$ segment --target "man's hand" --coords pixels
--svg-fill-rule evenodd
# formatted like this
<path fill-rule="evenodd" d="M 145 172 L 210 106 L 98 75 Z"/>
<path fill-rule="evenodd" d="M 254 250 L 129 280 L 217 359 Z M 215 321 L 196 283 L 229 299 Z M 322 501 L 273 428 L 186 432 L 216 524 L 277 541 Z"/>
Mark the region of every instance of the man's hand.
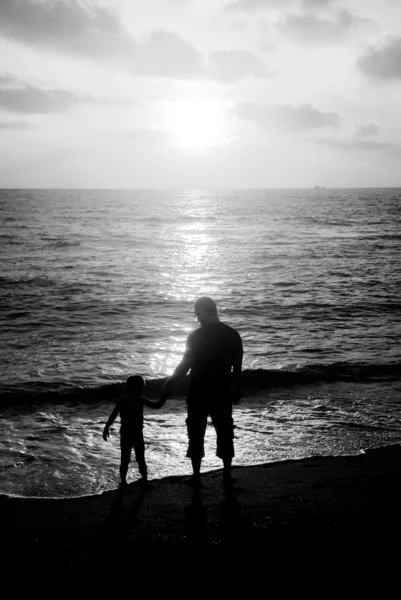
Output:
<path fill-rule="evenodd" d="M 241 398 L 241 389 L 242 388 L 234 386 L 236 387 L 233 387 L 230 394 L 231 398 L 231 401 L 233 405 L 237 405 L 240 402 Z"/>
<path fill-rule="evenodd" d="M 107 441 L 110 434 L 109 431 L 108 427 L 105 427 L 103 433 L 102 438 L 103 436 L 104 441 Z"/>

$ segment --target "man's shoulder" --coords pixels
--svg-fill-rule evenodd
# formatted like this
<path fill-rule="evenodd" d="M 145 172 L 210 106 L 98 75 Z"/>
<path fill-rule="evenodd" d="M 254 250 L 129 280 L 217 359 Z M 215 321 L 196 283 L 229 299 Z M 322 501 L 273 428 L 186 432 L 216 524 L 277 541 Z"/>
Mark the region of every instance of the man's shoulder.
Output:
<path fill-rule="evenodd" d="M 234 348 L 234 347 L 238 348 L 238 352 L 242 346 L 242 342 L 241 337 L 237 330 L 231 326 L 221 321 L 215 324 L 211 329 L 210 338 L 218 340 L 222 343 L 228 344 Z"/>
<path fill-rule="evenodd" d="M 221 324 L 224 328 L 223 330 L 227 332 L 227 335 L 230 335 L 239 339 L 241 339 L 241 337 L 238 331 L 233 327 L 223 322 L 220 322 Z"/>
<path fill-rule="evenodd" d="M 209 338 L 210 336 L 227 337 L 235 338 L 241 341 L 241 337 L 237 330 L 231 326 L 221 321 L 215 323 L 211 323 L 200 327 L 196 329 L 190 333 L 187 339 L 188 344 L 194 343 L 198 340 L 201 340 L 205 338 Z"/>
<path fill-rule="evenodd" d="M 230 331 L 234 332 L 239 335 L 237 330 L 233 327 L 222 321 L 220 321 L 220 324 L 225 328 Z"/>
<path fill-rule="evenodd" d="M 191 346 L 198 338 L 199 340 L 199 336 L 201 328 L 197 328 L 190 333 L 187 338 L 187 346 Z"/>

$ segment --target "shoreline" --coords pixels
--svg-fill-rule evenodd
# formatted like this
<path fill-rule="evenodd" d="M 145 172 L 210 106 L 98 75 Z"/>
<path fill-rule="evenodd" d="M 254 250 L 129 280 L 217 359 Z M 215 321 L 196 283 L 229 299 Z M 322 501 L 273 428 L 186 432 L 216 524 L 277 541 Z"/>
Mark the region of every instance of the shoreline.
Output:
<path fill-rule="evenodd" d="M 193 561 L 210 566 L 239 560 L 246 570 L 258 565 L 302 565 L 306 553 L 311 553 L 318 562 L 335 564 L 362 561 L 384 566 L 398 555 L 393 548 L 401 532 L 401 446 L 395 445 L 367 451 L 359 455 L 328 457 L 315 457 L 243 467 L 233 467 L 233 485 L 225 490 L 220 470 L 202 474 L 202 489 L 198 492 L 191 489 L 186 476 L 174 476 L 152 481 L 146 490 L 140 483 L 132 483 L 123 494 L 116 490 L 104 492 L 100 495 L 60 499 L 0 497 L 0 536 L 2 552 L 2 565 L 12 571 L 60 570 L 72 576 L 114 566 L 132 568 L 133 561 L 145 573 L 152 572 L 149 562 L 158 561 L 167 570 L 188 567 Z"/>
<path fill-rule="evenodd" d="M 341 458 L 345 459 L 360 456 L 368 453 L 386 450 L 389 448 L 400 448 L 401 454 L 401 444 L 396 443 L 383 446 L 374 446 L 359 450 L 349 454 L 315 454 L 294 458 L 283 458 L 273 459 L 267 462 L 232 466 L 233 478 L 233 482 L 235 479 L 235 470 L 262 468 L 267 468 L 274 465 L 280 464 L 285 465 L 289 463 L 298 463 L 314 459 L 321 460 Z M 15 494 L 0 491 L 0 505 L 4 500 L 19 501 L 54 501 L 58 502 L 67 501 L 94 500 L 105 495 L 116 494 L 120 493 L 118 487 L 111 489 L 107 489 L 97 492 L 65 496 L 31 495 Z M 148 480 L 149 485 L 147 489 L 151 489 L 155 485 L 171 482 L 178 484 L 182 483 L 186 485 L 190 480 L 191 476 L 190 467 L 188 473 L 173 475 L 168 475 L 158 478 L 156 477 Z M 209 477 L 213 478 L 219 476 L 222 472 L 222 468 L 215 467 L 201 472 L 202 480 Z M 137 492 L 141 489 L 140 484 L 140 478 L 128 483 L 128 489 L 123 493 L 132 493 Z M 135 458 L 131 459 L 135 464 Z"/>

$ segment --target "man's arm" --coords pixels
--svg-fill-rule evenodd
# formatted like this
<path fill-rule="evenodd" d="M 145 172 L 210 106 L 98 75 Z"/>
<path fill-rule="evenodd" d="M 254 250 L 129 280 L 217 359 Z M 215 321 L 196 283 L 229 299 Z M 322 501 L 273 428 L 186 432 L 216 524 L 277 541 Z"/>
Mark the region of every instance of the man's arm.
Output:
<path fill-rule="evenodd" d="M 192 361 L 188 349 L 187 349 L 181 361 L 169 379 L 165 383 L 161 391 L 160 398 L 160 402 L 164 403 L 172 393 L 172 387 L 181 379 L 186 375 L 192 366 Z"/>
<path fill-rule="evenodd" d="M 103 433 L 103 438 L 106 442 L 110 434 L 109 433 L 109 428 L 113 423 L 117 417 L 119 413 L 119 405 L 118 402 L 109 417 L 105 426 Z"/>
<path fill-rule="evenodd" d="M 232 398 L 232 402 L 235 406 L 240 401 L 241 397 L 241 373 L 242 367 L 243 353 L 242 351 L 235 354 L 233 360 L 233 388 L 231 394 Z"/>

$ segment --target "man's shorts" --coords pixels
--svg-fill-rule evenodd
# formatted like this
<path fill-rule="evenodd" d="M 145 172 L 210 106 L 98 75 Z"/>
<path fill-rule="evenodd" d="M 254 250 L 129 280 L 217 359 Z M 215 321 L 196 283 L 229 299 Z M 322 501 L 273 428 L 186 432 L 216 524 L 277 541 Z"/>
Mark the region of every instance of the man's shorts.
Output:
<path fill-rule="evenodd" d="M 130 463 L 131 453 L 132 449 L 134 449 L 136 460 L 138 462 L 143 461 L 145 457 L 145 448 L 143 434 L 143 430 L 127 433 L 122 433 L 120 438 L 121 458 L 121 463 Z"/>
<path fill-rule="evenodd" d="M 186 456 L 192 459 L 199 460 L 204 457 L 204 439 L 206 430 L 208 414 L 210 416 L 216 432 L 217 441 L 216 456 L 224 460 L 225 459 L 234 457 L 234 443 L 233 445 L 234 432 L 231 403 L 219 404 L 217 403 L 213 406 L 208 406 L 200 401 L 188 403 L 188 416 L 186 420 L 189 443 Z"/>

